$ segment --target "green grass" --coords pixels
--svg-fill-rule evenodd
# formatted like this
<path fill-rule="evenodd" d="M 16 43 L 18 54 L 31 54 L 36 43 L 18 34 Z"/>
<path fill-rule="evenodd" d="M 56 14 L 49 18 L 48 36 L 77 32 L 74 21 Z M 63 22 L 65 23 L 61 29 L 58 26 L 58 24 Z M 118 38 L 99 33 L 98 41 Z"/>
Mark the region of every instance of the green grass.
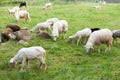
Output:
<path fill-rule="evenodd" d="M 13 15 L 8 15 L 7 7 L 8 8 L 12 8 L 13 6 L 17 6 L 17 4 L 11 5 L 13 4 L 5 5 L 0 5 L 0 29 L 5 29 L 6 24 L 10 23 L 19 25 L 19 26 L 23 27 L 27 27 L 29 30 L 34 27 L 37 23 L 42 22 L 43 22 L 47 19 L 52 17 L 56 17 L 60 19 L 65 19 L 68 21 L 69 25 L 69 30 L 68 30 L 66 39 L 64 40 L 60 38 L 55 42 L 49 39 L 43 39 L 39 37 L 36 37 L 36 33 L 33 33 L 33 38 L 27 42 L 29 42 L 29 44 L 27 45 L 23 45 L 14 40 L 9 41 L 1 45 L 0 46 L 0 80 L 120 80 L 120 63 L 119 65 L 120 57 L 120 39 L 118 39 L 118 44 L 113 44 L 111 47 L 111 51 L 106 53 L 104 51 L 105 47 L 103 44 L 101 47 L 102 51 L 99 54 L 96 47 L 94 48 L 93 53 L 85 54 L 84 44 L 82 42 L 78 47 L 76 44 L 76 40 L 71 43 L 68 42 L 68 37 L 73 34 L 77 31 L 84 28 L 89 27 L 93 28 L 96 27 L 104 28 L 108 28 L 112 30 L 116 29 L 120 29 L 120 4 L 111 4 L 103 5 L 101 9 L 97 10 L 91 7 L 98 4 L 97 3 L 71 2 L 68 3 L 62 2 L 61 3 L 57 2 L 53 3 L 53 8 L 52 10 L 48 10 L 46 11 L 41 8 L 43 4 L 44 3 L 37 2 L 39 3 L 29 3 L 28 7 L 24 7 L 21 9 L 29 10 L 32 21 L 31 22 L 27 22 L 23 19 L 16 23 L 14 18 Z M 19 72 L 20 66 L 22 64 L 17 64 L 17 68 L 12 68 L 9 63 L 10 58 L 12 58 L 17 52 L 20 48 L 25 47 L 29 47 L 32 46 L 41 46 L 46 49 L 47 53 L 46 57 L 47 69 L 45 72 L 43 70 L 39 70 L 39 61 L 35 60 L 36 61 L 30 61 L 30 70 L 26 70 L 25 72 Z"/>

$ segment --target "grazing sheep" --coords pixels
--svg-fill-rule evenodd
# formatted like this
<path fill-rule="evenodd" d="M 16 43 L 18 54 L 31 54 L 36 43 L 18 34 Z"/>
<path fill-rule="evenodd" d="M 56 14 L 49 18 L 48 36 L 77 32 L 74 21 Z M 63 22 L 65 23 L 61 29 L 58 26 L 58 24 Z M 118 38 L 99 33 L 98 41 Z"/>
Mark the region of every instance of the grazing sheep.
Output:
<path fill-rule="evenodd" d="M 13 64 L 11 65 L 15 67 L 18 61 L 21 60 L 22 62 L 21 70 L 19 71 L 23 71 L 24 68 L 26 63 L 27 63 L 27 68 L 30 68 L 29 64 L 29 60 L 36 59 L 38 59 L 40 62 L 40 68 L 44 67 L 44 70 L 46 70 L 46 64 L 45 59 L 46 53 L 45 49 L 39 46 L 33 46 L 35 47 L 21 48 L 14 57 L 10 59 L 10 64 Z"/>
<path fill-rule="evenodd" d="M 113 43 L 115 39 L 117 43 L 117 38 L 120 38 L 120 30 L 114 30 L 112 31 Z"/>
<path fill-rule="evenodd" d="M 99 28 L 91 28 L 92 33 L 93 32 L 101 29 Z"/>
<path fill-rule="evenodd" d="M 105 52 L 110 50 L 110 47 L 112 43 L 113 37 L 112 39 L 112 34 L 111 30 L 107 29 L 103 29 L 96 31 L 91 34 L 85 46 L 86 50 L 86 54 L 87 53 L 91 50 L 92 50 L 94 45 L 96 45 L 100 46 L 102 44 L 106 44 L 106 48 Z M 100 48 L 98 48 L 98 49 L 100 53 Z"/>
<path fill-rule="evenodd" d="M 100 7 L 102 6 L 93 6 L 93 8 L 98 9 L 102 8 Z"/>
<path fill-rule="evenodd" d="M 15 39 L 19 41 L 22 40 L 26 41 L 31 39 L 32 37 L 30 32 L 26 30 L 21 30 L 17 31 L 13 33 L 9 34 L 9 35 L 11 39 Z"/>
<path fill-rule="evenodd" d="M 106 1 L 103 1 L 102 4 L 106 4 Z"/>
<path fill-rule="evenodd" d="M 51 3 L 46 3 L 43 7 L 43 9 L 46 9 L 44 10 L 48 9 L 52 9 L 52 4 Z"/>
<path fill-rule="evenodd" d="M 27 22 L 28 21 L 31 21 L 31 19 L 29 15 L 29 12 L 25 10 L 21 10 L 19 11 L 14 14 L 16 21 L 18 21 L 22 18 L 25 18 Z"/>
<path fill-rule="evenodd" d="M 26 8 L 26 2 L 21 2 L 19 7 L 25 6 Z"/>
<path fill-rule="evenodd" d="M 8 24 L 7 23 L 6 28 L 10 28 L 14 31 L 12 32 L 19 31 L 21 29 L 18 25 L 10 24 Z"/>
<path fill-rule="evenodd" d="M 40 33 L 37 35 L 39 36 L 46 39 L 51 39 L 52 38 L 48 33 L 44 32 Z"/>
<path fill-rule="evenodd" d="M 65 20 L 61 20 L 56 22 L 55 23 L 53 26 L 52 36 L 54 41 L 56 41 L 57 37 L 59 37 L 59 34 L 63 33 L 64 35 L 64 40 L 66 36 L 66 32 L 68 31 L 68 22 Z"/>
<path fill-rule="evenodd" d="M 31 32 L 35 31 L 36 30 L 40 31 L 40 33 L 42 29 L 43 30 L 51 31 L 50 27 L 50 23 L 46 22 L 42 22 L 44 23 L 38 23 L 32 30 L 31 28 Z"/>
<path fill-rule="evenodd" d="M 46 22 L 50 23 L 50 25 L 52 25 L 56 22 L 60 20 L 57 18 L 49 18 L 51 19 L 47 19 Z"/>
<path fill-rule="evenodd" d="M 90 28 L 85 28 L 85 29 L 77 31 L 74 35 L 70 36 L 69 37 L 70 41 L 71 41 L 76 38 L 78 38 L 77 45 L 79 44 L 81 38 L 86 38 L 86 42 L 88 38 L 92 32 Z"/>
<path fill-rule="evenodd" d="M 16 6 L 17 7 L 14 7 L 11 9 L 8 8 L 9 15 L 10 14 L 15 14 L 16 11 L 17 13 L 20 9 L 20 8 Z"/>

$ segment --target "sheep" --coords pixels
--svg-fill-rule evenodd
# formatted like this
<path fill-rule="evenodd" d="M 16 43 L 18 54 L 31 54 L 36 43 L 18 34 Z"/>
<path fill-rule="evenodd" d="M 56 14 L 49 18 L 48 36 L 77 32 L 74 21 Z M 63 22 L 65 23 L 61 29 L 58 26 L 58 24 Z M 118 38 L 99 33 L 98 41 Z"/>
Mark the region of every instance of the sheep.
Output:
<path fill-rule="evenodd" d="M 26 30 L 20 30 L 18 31 L 17 31 L 13 33 L 9 34 L 10 39 L 15 39 L 19 41 L 22 40 L 26 41 L 31 39 L 32 37 L 30 32 Z"/>
<path fill-rule="evenodd" d="M 40 61 L 40 65 L 39 68 L 41 69 L 43 66 L 45 71 L 46 69 L 46 61 L 45 63 L 46 50 L 40 46 L 33 46 L 35 47 L 21 48 L 14 57 L 10 59 L 10 64 L 14 67 L 16 67 L 16 65 L 18 61 L 22 61 L 22 63 L 20 71 L 23 71 L 25 67 L 25 62 L 27 65 L 28 70 L 30 68 L 29 64 L 29 60 L 38 59 Z"/>
<path fill-rule="evenodd" d="M 120 38 L 120 30 L 114 30 L 112 31 L 113 43 L 115 39 L 117 43 L 117 38 Z"/>
<path fill-rule="evenodd" d="M 6 28 L 10 28 L 14 31 L 12 32 L 19 31 L 21 29 L 18 25 L 10 24 L 8 24 L 7 23 Z"/>
<path fill-rule="evenodd" d="M 100 7 L 102 6 L 93 6 L 93 8 L 98 9 L 102 8 Z"/>
<path fill-rule="evenodd" d="M 52 9 L 52 3 L 46 3 L 43 7 L 43 9 Z"/>
<path fill-rule="evenodd" d="M 70 41 L 71 41 L 76 38 L 78 38 L 77 42 L 77 46 L 79 43 L 81 38 L 86 38 L 86 42 L 88 38 L 92 32 L 90 28 L 86 28 L 81 30 L 80 30 L 75 33 L 74 35 L 70 36 L 69 37 Z"/>
<path fill-rule="evenodd" d="M 30 30 L 32 32 L 36 30 L 39 30 L 37 31 L 41 32 L 41 30 L 47 30 L 48 32 L 51 31 L 50 27 L 50 23 L 46 22 L 41 22 L 43 23 L 38 23 L 34 28 Z"/>
<path fill-rule="evenodd" d="M 60 20 L 57 18 L 51 18 L 49 19 L 48 19 L 45 21 L 50 23 L 50 25 L 52 25 L 56 22 Z"/>
<path fill-rule="evenodd" d="M 106 4 L 106 1 L 103 1 L 102 4 Z"/>
<path fill-rule="evenodd" d="M 25 6 L 26 8 L 26 2 L 21 2 L 19 7 Z"/>
<path fill-rule="evenodd" d="M 29 12 L 25 10 L 21 10 L 19 11 L 14 14 L 16 21 L 18 21 L 22 18 L 25 18 L 27 22 L 28 20 L 30 23 L 31 19 L 29 15 Z"/>
<path fill-rule="evenodd" d="M 99 46 L 98 51 L 100 52 L 100 47 L 99 47 L 101 44 L 106 44 L 106 47 L 105 52 L 110 51 L 110 47 L 112 43 L 113 37 L 112 39 L 112 34 L 111 30 L 107 29 L 102 29 L 97 31 L 96 31 L 91 34 L 85 46 L 86 52 L 87 53 L 92 50 L 94 45 L 98 45 L 98 48 Z"/>
<path fill-rule="evenodd" d="M 53 40 L 56 41 L 56 40 L 59 36 L 59 34 L 63 33 L 64 35 L 64 40 L 66 36 L 66 32 L 68 31 L 68 22 L 65 20 L 61 20 L 54 23 L 56 24 L 53 25 L 52 36 Z"/>
<path fill-rule="evenodd" d="M 17 7 L 14 7 L 11 9 L 8 8 L 9 15 L 10 14 L 15 14 L 16 11 L 17 13 L 20 9 L 20 8 L 16 6 Z"/>

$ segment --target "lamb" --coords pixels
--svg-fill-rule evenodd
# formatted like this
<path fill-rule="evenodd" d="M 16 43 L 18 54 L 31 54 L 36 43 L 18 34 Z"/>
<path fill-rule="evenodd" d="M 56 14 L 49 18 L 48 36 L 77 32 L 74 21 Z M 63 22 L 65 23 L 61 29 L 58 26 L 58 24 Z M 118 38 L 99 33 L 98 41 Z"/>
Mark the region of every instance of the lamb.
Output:
<path fill-rule="evenodd" d="M 114 30 L 112 31 L 113 43 L 115 39 L 117 43 L 117 38 L 120 38 L 120 30 Z"/>
<path fill-rule="evenodd" d="M 26 8 L 26 2 L 21 2 L 19 7 L 25 6 Z"/>
<path fill-rule="evenodd" d="M 81 38 L 86 38 L 86 42 L 88 38 L 92 32 L 90 28 L 85 28 L 85 29 L 77 31 L 74 35 L 70 36 L 69 37 L 70 41 L 71 41 L 76 38 L 78 38 L 77 42 L 77 46 L 79 43 Z"/>
<path fill-rule="evenodd" d="M 14 7 L 11 9 L 8 8 L 9 15 L 10 14 L 15 14 L 16 11 L 17 13 L 20 9 L 20 8 L 16 6 L 17 7 Z"/>
<path fill-rule="evenodd" d="M 50 3 L 46 3 L 43 7 L 43 9 L 52 9 L 52 4 Z"/>
<path fill-rule="evenodd" d="M 22 61 L 22 63 L 20 71 L 23 71 L 25 67 L 25 64 L 27 64 L 27 68 L 29 69 L 30 68 L 29 64 L 29 60 L 38 59 L 40 62 L 40 66 L 39 67 L 40 69 L 44 67 L 44 70 L 46 70 L 46 64 L 45 59 L 46 53 L 45 49 L 40 46 L 33 46 L 35 47 L 21 48 L 14 57 L 10 59 L 10 65 L 11 63 L 13 67 L 16 67 L 17 62 L 20 60 Z"/>
<path fill-rule="evenodd" d="M 21 29 L 18 25 L 10 24 L 8 24 L 7 23 L 6 28 L 10 28 L 14 31 L 12 32 L 19 31 Z"/>
<path fill-rule="evenodd" d="M 36 31 L 34 30 L 39 30 L 40 33 L 41 31 L 42 30 L 47 30 L 48 32 L 51 31 L 50 27 L 50 23 L 46 22 L 42 22 L 44 23 L 38 23 L 32 30 L 31 28 L 31 32 Z"/>
<path fill-rule="evenodd" d="M 22 18 L 25 18 L 27 22 L 28 20 L 30 23 L 31 19 L 29 15 L 29 12 L 25 10 L 21 10 L 19 11 L 14 14 L 16 21 L 18 21 Z"/>
<path fill-rule="evenodd" d="M 99 46 L 98 51 L 100 52 L 100 47 L 99 47 L 101 44 L 106 44 L 106 47 L 105 52 L 110 51 L 110 47 L 112 43 L 113 37 L 112 39 L 112 34 L 111 30 L 107 29 L 102 29 L 97 31 L 96 31 L 91 34 L 85 46 L 86 52 L 87 53 L 92 50 L 94 45 L 98 45 L 98 48 Z"/>
<path fill-rule="evenodd" d="M 56 22 L 55 23 L 53 26 L 52 36 L 54 41 L 56 41 L 56 40 L 59 36 L 59 34 L 63 33 L 64 35 L 64 40 L 66 36 L 66 32 L 68 31 L 68 22 L 65 20 L 61 20 Z"/>
<path fill-rule="evenodd" d="M 50 25 L 52 25 L 56 22 L 60 20 L 57 18 L 49 18 L 51 19 L 47 19 L 46 22 L 50 23 Z"/>

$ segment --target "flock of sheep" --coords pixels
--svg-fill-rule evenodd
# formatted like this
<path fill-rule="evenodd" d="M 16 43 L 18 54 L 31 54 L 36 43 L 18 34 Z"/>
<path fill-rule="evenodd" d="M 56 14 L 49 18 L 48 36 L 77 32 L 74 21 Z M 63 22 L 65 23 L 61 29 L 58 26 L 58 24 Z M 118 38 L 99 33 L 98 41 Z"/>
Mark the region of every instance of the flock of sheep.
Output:
<path fill-rule="evenodd" d="M 0 43 L 3 42 L 7 41 L 11 39 L 15 39 L 19 41 L 20 42 L 30 40 L 32 37 L 31 33 L 35 31 L 35 30 L 39 32 L 41 36 L 53 39 L 53 41 L 57 41 L 57 39 L 63 32 L 64 36 L 64 40 L 65 39 L 67 31 L 68 31 L 68 25 L 69 27 L 67 20 L 61 20 L 57 18 L 52 18 L 48 19 L 44 22 L 36 24 L 35 28 L 34 26 L 29 32 L 27 29 L 23 29 L 17 25 L 10 24 L 6 25 L 6 30 L 2 31 L 0 31 Z M 79 39 L 77 41 L 77 45 L 79 45 L 81 39 L 84 38 L 86 39 L 84 43 L 85 45 L 86 53 L 90 52 L 93 49 L 94 45 L 98 45 L 98 50 L 100 53 L 100 46 L 101 44 L 105 44 L 106 46 L 105 52 L 110 50 L 110 46 L 111 46 L 113 39 L 115 39 L 120 38 L 120 30 L 116 30 L 112 31 L 109 29 L 91 28 L 84 28 L 86 29 L 79 30 L 74 34 L 70 36 L 69 35 L 69 40 L 71 41 L 75 39 L 75 38 Z M 23 71 L 25 64 L 27 63 L 29 69 L 29 59 L 39 59 L 40 63 L 40 68 L 44 67 L 45 71 L 46 69 L 46 64 L 45 60 L 46 50 L 43 48 L 39 46 L 33 46 L 35 47 L 24 48 L 20 49 L 17 53 L 12 59 L 11 57 L 10 63 L 14 66 L 16 65 L 19 60 L 23 60 L 22 61 L 21 71 Z M 19 21 L 20 18 L 24 18 L 29 21 L 31 20 L 30 16 L 28 11 L 24 10 L 20 10 L 20 8 L 19 7 L 15 7 L 11 9 L 8 9 L 9 13 L 10 14 L 14 14 L 16 21 Z M 49 3 L 48 4 L 44 4 L 46 5 L 42 8 L 44 9 L 51 8 L 53 4 Z M 46 30 L 46 32 L 43 32 L 43 30 Z M 52 34 L 49 34 L 50 33 Z"/>

